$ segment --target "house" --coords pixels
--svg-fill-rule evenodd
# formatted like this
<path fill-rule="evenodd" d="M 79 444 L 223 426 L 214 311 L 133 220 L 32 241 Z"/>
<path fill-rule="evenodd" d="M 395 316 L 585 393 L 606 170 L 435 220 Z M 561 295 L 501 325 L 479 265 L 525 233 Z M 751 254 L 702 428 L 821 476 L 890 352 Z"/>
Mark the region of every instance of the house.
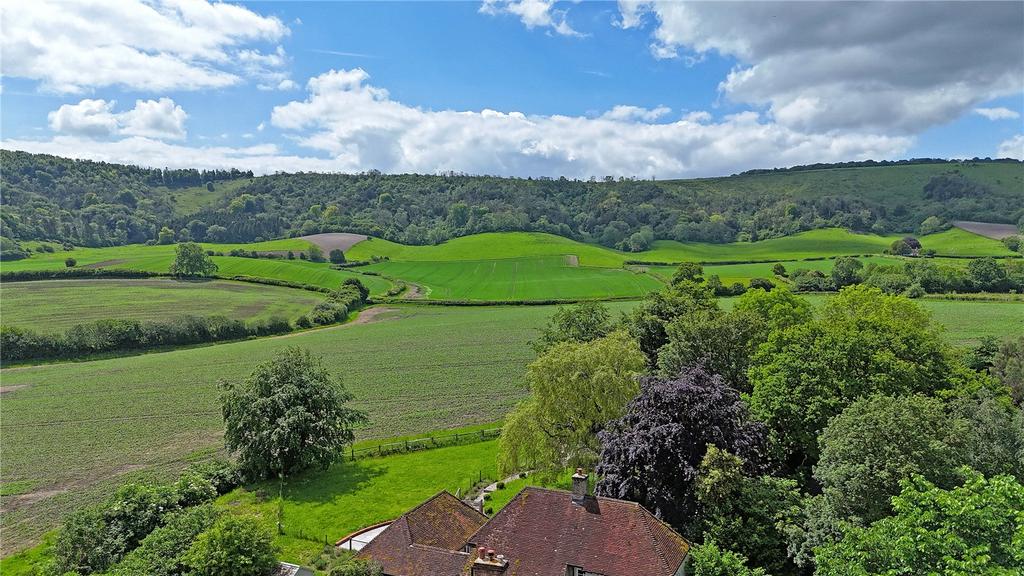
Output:
<path fill-rule="evenodd" d="M 674 576 L 682 574 L 690 543 L 636 502 L 588 495 L 588 477 L 579 470 L 573 477 L 573 492 L 531 487 L 525 488 L 504 508 L 490 519 L 447 492 L 441 492 L 399 518 L 359 552 L 357 556 L 378 562 L 387 576 Z"/>

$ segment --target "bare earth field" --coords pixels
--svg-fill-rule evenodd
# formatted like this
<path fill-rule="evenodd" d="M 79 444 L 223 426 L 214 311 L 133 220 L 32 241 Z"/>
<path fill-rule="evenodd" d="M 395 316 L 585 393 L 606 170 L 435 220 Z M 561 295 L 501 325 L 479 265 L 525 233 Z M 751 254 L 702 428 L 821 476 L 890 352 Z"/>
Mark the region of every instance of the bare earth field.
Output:
<path fill-rule="evenodd" d="M 347 233 L 321 233 L 301 237 L 300 239 L 309 242 L 318 246 L 326 253 L 337 248 L 346 253 L 351 247 L 367 238 L 366 235 Z"/>
<path fill-rule="evenodd" d="M 967 221 L 954 221 L 953 226 L 969 232 L 997 240 L 1001 240 L 1007 237 L 1018 234 L 1018 230 L 1016 226 L 1009 224 L 1003 224 L 979 222 Z"/>

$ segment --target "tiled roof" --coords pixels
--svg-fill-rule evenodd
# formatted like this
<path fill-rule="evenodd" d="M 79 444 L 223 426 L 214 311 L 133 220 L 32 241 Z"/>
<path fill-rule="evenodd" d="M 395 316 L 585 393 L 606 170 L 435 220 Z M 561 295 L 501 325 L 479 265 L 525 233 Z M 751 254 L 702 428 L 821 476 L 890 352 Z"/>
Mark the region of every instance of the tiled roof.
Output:
<path fill-rule="evenodd" d="M 479 545 L 491 549 L 509 560 L 503 576 L 564 576 L 567 564 L 607 576 L 674 576 L 689 551 L 689 542 L 637 503 L 602 497 L 588 497 L 581 503 L 574 502 L 570 492 L 529 487 L 517 494 L 509 504 L 490 520 L 446 492 L 442 492 L 398 519 L 357 555 L 380 562 L 388 576 L 468 576 Z M 472 547 L 469 553 L 463 552 L 468 544 Z"/>
<path fill-rule="evenodd" d="M 574 503 L 569 492 L 529 487 L 520 492 L 511 502 L 469 539 L 470 544 L 493 549 L 507 558 L 509 563 L 505 576 L 564 576 L 566 564 L 607 576 L 674 576 L 690 548 L 687 541 L 637 503 L 601 497 L 589 497 L 580 504 Z"/>
<path fill-rule="evenodd" d="M 456 576 L 462 573 L 464 565 L 470 560 L 470 556 L 462 551 L 466 539 L 487 521 L 487 517 L 447 492 L 441 492 L 399 518 L 356 555 L 362 558 L 370 558 L 382 565 L 385 574 L 397 576 Z"/>

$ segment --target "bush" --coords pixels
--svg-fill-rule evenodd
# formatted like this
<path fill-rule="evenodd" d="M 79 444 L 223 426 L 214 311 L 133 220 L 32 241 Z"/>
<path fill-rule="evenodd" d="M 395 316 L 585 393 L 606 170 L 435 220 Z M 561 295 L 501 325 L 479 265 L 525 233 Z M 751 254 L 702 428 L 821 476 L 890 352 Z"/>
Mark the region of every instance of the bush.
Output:
<path fill-rule="evenodd" d="M 270 532 L 263 527 L 256 518 L 246 517 L 224 516 L 219 519 L 207 530 L 199 534 L 184 557 L 185 564 L 189 566 L 195 576 L 221 576 L 227 574 L 235 576 L 266 576 L 277 566 L 276 553 Z"/>
<path fill-rule="evenodd" d="M 70 257 L 65 259 L 65 264 L 66 268 L 74 268 L 77 264 L 77 262 L 75 258 L 70 258 Z"/>
<path fill-rule="evenodd" d="M 751 278 L 749 282 L 749 287 L 752 289 L 761 289 L 767 291 L 771 291 L 775 287 L 774 283 L 767 279 L 763 278 Z"/>
<path fill-rule="evenodd" d="M 329 259 L 331 263 L 336 264 L 341 264 L 346 262 L 345 256 L 342 250 L 338 249 L 334 249 L 329 252 Z"/>

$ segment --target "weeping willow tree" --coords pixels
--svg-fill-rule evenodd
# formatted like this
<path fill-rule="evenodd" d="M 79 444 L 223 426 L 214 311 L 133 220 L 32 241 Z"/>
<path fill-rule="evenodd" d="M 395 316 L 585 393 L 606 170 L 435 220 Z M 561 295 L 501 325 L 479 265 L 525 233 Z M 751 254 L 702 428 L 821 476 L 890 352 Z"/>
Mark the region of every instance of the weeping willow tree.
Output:
<path fill-rule="evenodd" d="M 499 444 L 499 469 L 505 474 L 530 469 L 549 478 L 568 467 L 591 467 L 596 463 L 600 448 L 597 435 L 609 421 L 621 416 L 625 405 L 639 392 L 638 377 L 645 368 L 646 360 L 637 343 L 626 333 L 621 331 L 589 342 L 563 342 L 552 347 L 527 368 L 527 380 L 530 396 L 519 403 L 506 420 Z"/>

